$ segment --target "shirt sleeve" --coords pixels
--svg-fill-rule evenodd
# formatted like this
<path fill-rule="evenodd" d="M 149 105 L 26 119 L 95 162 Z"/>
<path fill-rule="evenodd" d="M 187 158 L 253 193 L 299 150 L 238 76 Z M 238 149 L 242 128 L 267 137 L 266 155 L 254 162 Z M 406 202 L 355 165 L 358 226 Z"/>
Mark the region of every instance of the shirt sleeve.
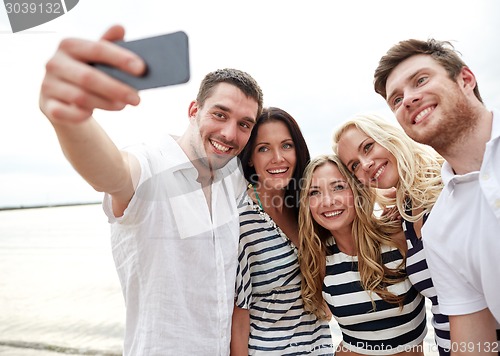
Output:
<path fill-rule="evenodd" d="M 247 200 L 243 199 L 244 206 L 240 206 L 240 236 L 238 250 L 238 263 L 235 287 L 235 305 L 241 308 L 248 309 L 249 310 L 252 298 L 252 281 L 250 273 L 249 255 L 250 251 L 250 246 L 248 239 L 247 240 L 248 235 L 242 223 L 243 217 L 242 213 L 248 206 Z"/>
<path fill-rule="evenodd" d="M 435 244 L 428 240 L 424 240 L 424 250 L 431 277 L 438 296 L 440 312 L 445 315 L 462 315 L 474 313 L 487 307 L 483 294 L 466 281 L 457 268 L 459 261 L 452 262 L 449 258 L 439 251 L 446 251 L 445 247 Z"/>
<path fill-rule="evenodd" d="M 126 224 L 130 218 L 135 224 L 137 217 L 131 217 L 134 211 L 140 210 L 144 213 L 147 206 L 141 206 L 139 210 L 134 207 L 139 204 L 138 202 L 137 191 L 144 182 L 152 176 L 151 166 L 149 164 L 149 159 L 147 153 L 147 147 L 141 144 L 128 147 L 124 151 L 134 156 L 139 162 L 141 171 L 138 184 L 136 188 L 136 192 L 132 198 L 124 212 L 123 216 L 119 217 L 114 217 L 112 206 L 112 197 L 107 193 L 105 193 L 103 201 L 103 209 L 108 219 L 108 223 L 117 223 Z"/>

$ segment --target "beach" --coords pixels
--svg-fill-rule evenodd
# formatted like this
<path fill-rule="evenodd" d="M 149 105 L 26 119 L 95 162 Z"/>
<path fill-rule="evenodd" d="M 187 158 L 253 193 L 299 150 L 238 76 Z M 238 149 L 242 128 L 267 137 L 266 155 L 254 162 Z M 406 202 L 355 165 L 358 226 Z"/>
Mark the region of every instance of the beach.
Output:
<path fill-rule="evenodd" d="M 30 209 L 0 210 L 0 355 L 27 356 L 93 355 L 109 356 L 121 355 L 124 329 L 124 303 L 112 257 L 109 235 L 109 226 L 100 204 L 81 205 Z M 427 323 L 429 328 L 424 347 L 425 355 L 437 356 L 431 324 Z M 335 342 L 340 340 L 340 331 L 332 322 L 332 334 Z M 431 315 L 428 308 L 427 317 Z"/>
<path fill-rule="evenodd" d="M 109 238 L 109 227 L 100 205 L 87 205 L 34 209 L 5 210 L 0 212 L 0 317 L 0 347 L 18 345 L 10 355 L 42 355 L 47 351 L 57 350 L 67 352 L 74 350 L 81 354 L 121 354 L 124 325 L 124 302 L 112 259 Z"/>

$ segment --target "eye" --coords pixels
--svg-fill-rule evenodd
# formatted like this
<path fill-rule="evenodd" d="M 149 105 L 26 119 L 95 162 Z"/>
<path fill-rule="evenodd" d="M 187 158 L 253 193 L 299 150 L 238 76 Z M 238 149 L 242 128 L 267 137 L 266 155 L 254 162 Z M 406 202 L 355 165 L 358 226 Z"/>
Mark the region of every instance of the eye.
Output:
<path fill-rule="evenodd" d="M 359 162 L 355 162 L 351 164 L 350 169 L 351 167 L 351 172 L 354 172 L 357 168 L 359 164 Z"/>
<path fill-rule="evenodd" d="M 266 152 L 270 149 L 268 147 L 264 146 L 260 146 L 259 148 L 258 146 L 257 152 Z"/>
<path fill-rule="evenodd" d="M 333 186 L 333 190 L 336 191 L 341 191 L 345 189 L 345 185 L 343 184 L 337 184 Z"/>
<path fill-rule="evenodd" d="M 417 82 L 417 86 L 419 86 L 424 83 L 428 80 L 428 77 L 424 77 L 426 76 L 418 78 Z"/>
<path fill-rule="evenodd" d="M 395 97 L 392 102 L 392 106 L 395 107 L 396 107 L 401 103 L 403 98 L 401 97 Z"/>
<path fill-rule="evenodd" d="M 282 147 L 284 149 L 291 149 L 295 146 L 291 143 L 284 143 Z"/>
<path fill-rule="evenodd" d="M 223 120 L 227 119 L 226 118 L 225 114 L 221 112 L 214 112 L 213 115 L 214 117 L 215 115 L 216 119 Z"/>
<path fill-rule="evenodd" d="M 251 129 L 253 127 L 253 123 L 252 125 L 249 121 L 242 121 L 240 124 L 241 127 L 245 129 Z"/>
<path fill-rule="evenodd" d="M 309 192 L 309 196 L 316 196 L 320 194 L 321 193 L 317 190 L 312 190 Z"/>
<path fill-rule="evenodd" d="M 366 153 L 370 150 L 373 145 L 373 143 L 368 143 L 363 147 L 363 151 Z"/>

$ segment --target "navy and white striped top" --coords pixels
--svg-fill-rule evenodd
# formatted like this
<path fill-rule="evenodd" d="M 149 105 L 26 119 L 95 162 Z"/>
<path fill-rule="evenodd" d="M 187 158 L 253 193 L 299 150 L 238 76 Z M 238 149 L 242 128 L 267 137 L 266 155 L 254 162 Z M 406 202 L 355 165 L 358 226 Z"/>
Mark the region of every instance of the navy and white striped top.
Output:
<path fill-rule="evenodd" d="M 427 330 L 424 298 L 415 290 L 408 279 L 388 287 L 388 290 L 397 295 L 405 295 L 404 305 L 402 309 L 396 304 L 392 304 L 383 300 L 375 293 L 370 293 L 363 288 L 360 282 L 360 276 L 357 256 L 351 256 L 341 252 L 332 237 L 328 244 L 327 253 L 326 274 L 323 287 L 323 296 L 340 327 L 343 339 L 342 343 L 344 348 L 358 353 L 370 355 L 389 355 L 408 350 L 412 347 L 418 345 L 424 340 Z M 402 262 L 402 254 L 395 248 L 382 246 L 382 257 L 385 265 L 389 268 L 394 269 Z M 375 303 L 375 310 L 373 310 L 372 299 Z"/>
<path fill-rule="evenodd" d="M 441 314 L 439 310 L 439 306 L 437 294 L 433 284 L 426 260 L 425 251 L 423 244 L 422 239 L 418 237 L 414 229 L 413 223 L 409 221 L 403 220 L 403 228 L 407 242 L 408 250 L 407 255 L 406 268 L 409 279 L 415 288 L 425 297 L 429 298 L 432 304 L 431 309 L 432 315 L 431 323 L 434 329 L 436 342 L 440 356 L 449 356 L 451 343 L 450 338 L 450 328 L 448 316 Z M 406 214 L 412 217 L 411 200 L 406 200 Z M 497 340 L 500 340 L 500 330 L 496 330 Z M 424 224 L 428 215 L 427 213 L 423 218 Z M 500 349 L 498 353 L 500 356 Z"/>
<path fill-rule="evenodd" d="M 408 250 L 407 255 L 406 268 L 408 277 L 415 288 L 424 296 L 430 299 L 432 304 L 431 311 L 433 315 L 431 321 L 435 334 L 435 340 L 438 347 L 439 355 L 446 356 L 450 355 L 450 329 L 448 316 L 444 315 L 439 312 L 439 307 L 437 294 L 432 281 L 426 260 L 425 253 L 423 246 L 422 239 L 418 238 L 412 222 L 403 220 L 403 228 L 407 242 Z M 408 207 L 406 213 L 411 216 L 412 212 L 409 200 L 407 202 Z M 426 214 L 423 219 L 425 224 Z"/>
<path fill-rule="evenodd" d="M 333 355 L 334 353 L 329 325 L 327 321 L 319 321 L 315 315 L 305 311 L 301 293 L 301 275 L 295 247 L 263 210 L 248 197 L 239 208 L 240 220 L 240 237 L 238 261 L 239 263 L 236 280 L 236 305 L 241 308 L 249 309 L 250 323 L 249 354 L 276 355 Z"/>

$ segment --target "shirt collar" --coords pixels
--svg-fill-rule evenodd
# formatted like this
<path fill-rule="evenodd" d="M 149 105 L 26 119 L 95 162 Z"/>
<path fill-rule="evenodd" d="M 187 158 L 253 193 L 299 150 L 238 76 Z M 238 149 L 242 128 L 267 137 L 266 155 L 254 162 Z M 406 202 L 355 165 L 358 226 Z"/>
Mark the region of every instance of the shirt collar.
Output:
<path fill-rule="evenodd" d="M 490 141 L 500 138 L 500 111 L 498 110 L 492 110 L 492 116 L 493 114 L 492 123 L 492 128 L 491 137 Z"/>
<path fill-rule="evenodd" d="M 446 161 L 445 161 L 442 166 L 441 171 L 441 176 L 442 180 L 445 185 L 449 183 L 451 179 L 455 176 L 455 174 L 452 169 L 451 165 Z"/>
<path fill-rule="evenodd" d="M 185 170 L 187 175 L 191 176 L 196 180 L 198 176 L 198 172 L 191 161 L 178 143 L 175 137 L 168 135 L 166 137 L 166 144 L 161 153 L 168 157 L 171 164 L 171 168 L 172 172 Z M 241 168 L 236 157 L 228 162 L 225 166 L 215 171 L 214 181 L 220 180 L 231 174 L 236 170 L 241 170 Z"/>
<path fill-rule="evenodd" d="M 171 135 L 165 135 L 165 143 L 162 147 L 161 153 L 168 159 L 171 171 L 175 171 L 187 169 L 194 169 L 194 166 L 178 143 L 175 137 Z"/>

